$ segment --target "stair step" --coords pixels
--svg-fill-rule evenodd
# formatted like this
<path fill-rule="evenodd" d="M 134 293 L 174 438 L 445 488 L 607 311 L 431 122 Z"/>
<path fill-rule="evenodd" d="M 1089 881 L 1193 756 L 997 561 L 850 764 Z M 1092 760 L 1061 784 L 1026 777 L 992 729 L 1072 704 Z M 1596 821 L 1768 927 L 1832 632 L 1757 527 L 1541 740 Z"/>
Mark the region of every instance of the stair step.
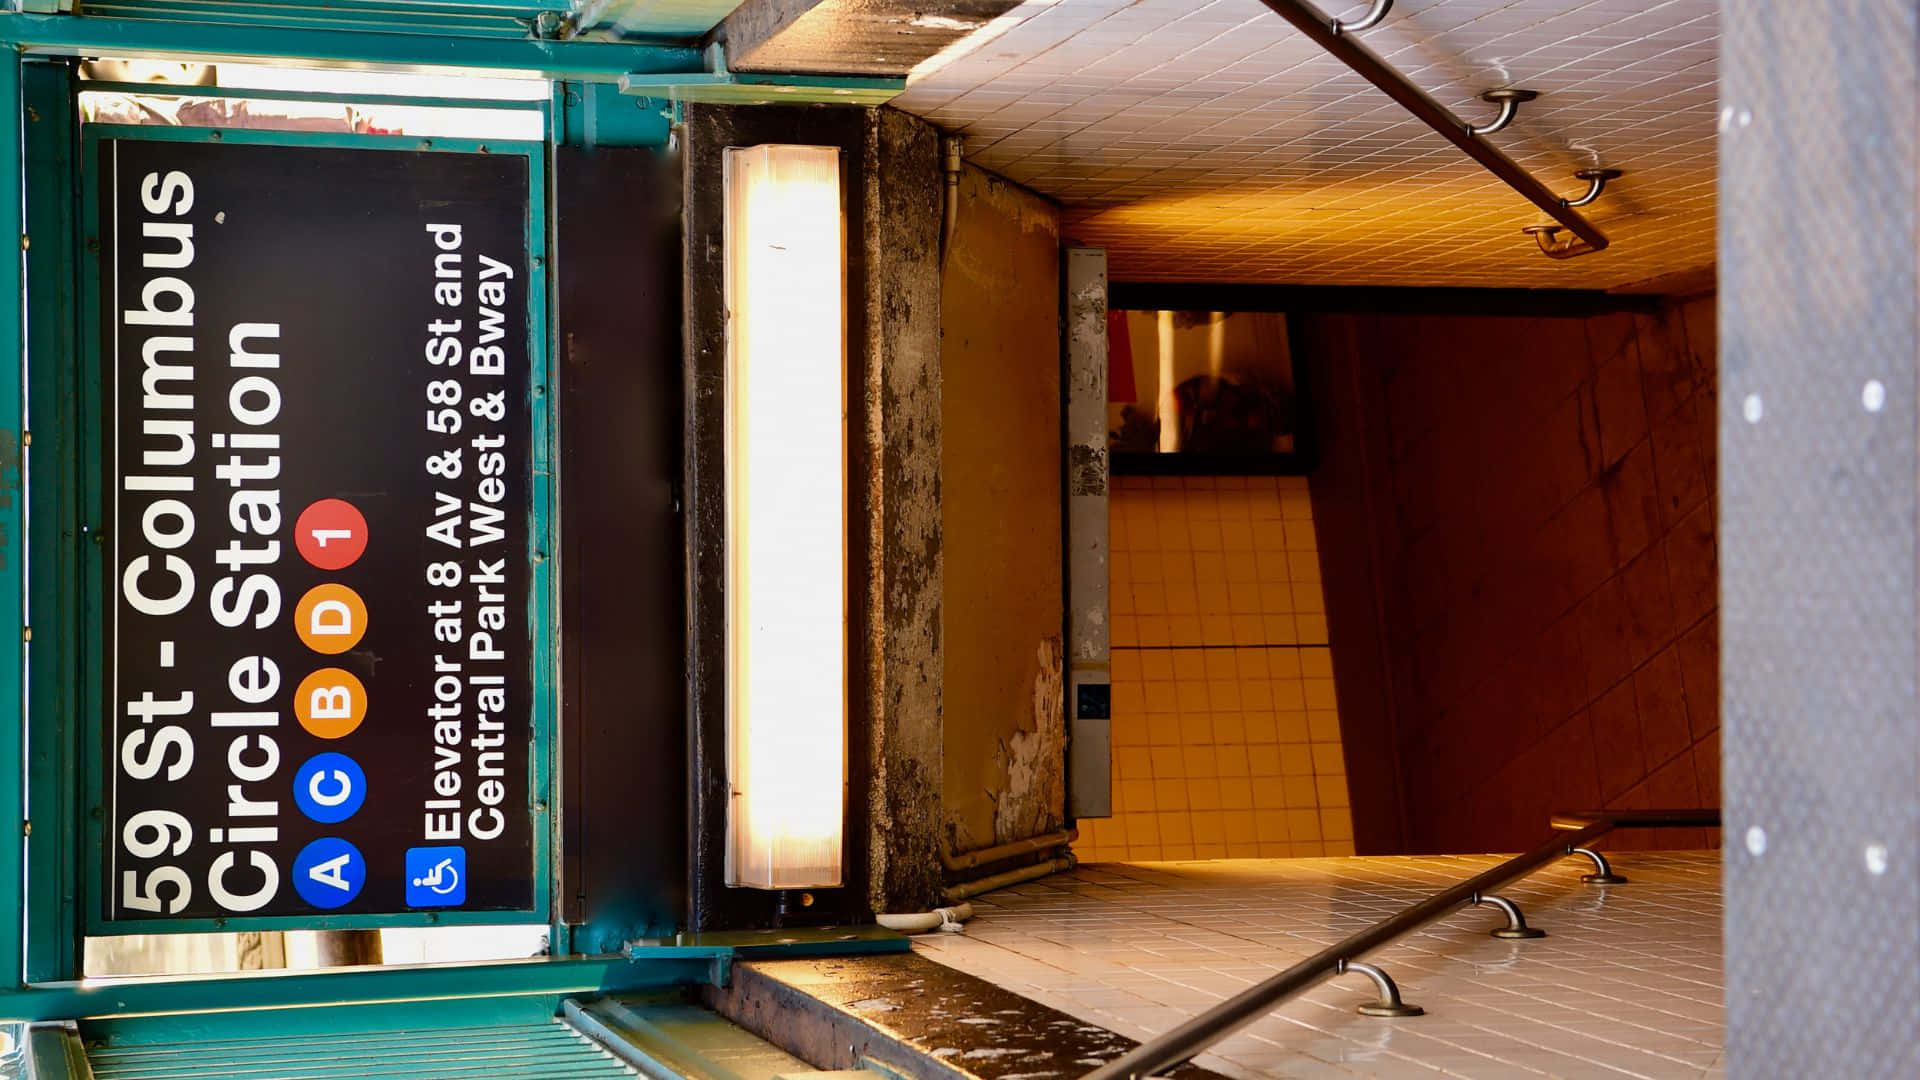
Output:
<path fill-rule="evenodd" d="M 605 998 L 589 1002 L 567 1001 L 565 1011 L 568 1023 L 643 1075 L 661 1080 L 777 1080 L 786 1076 L 818 1078 L 827 1075 L 706 1008 L 682 999 L 643 998 Z M 873 1073 L 857 1073 L 865 1080 L 874 1080 Z"/>

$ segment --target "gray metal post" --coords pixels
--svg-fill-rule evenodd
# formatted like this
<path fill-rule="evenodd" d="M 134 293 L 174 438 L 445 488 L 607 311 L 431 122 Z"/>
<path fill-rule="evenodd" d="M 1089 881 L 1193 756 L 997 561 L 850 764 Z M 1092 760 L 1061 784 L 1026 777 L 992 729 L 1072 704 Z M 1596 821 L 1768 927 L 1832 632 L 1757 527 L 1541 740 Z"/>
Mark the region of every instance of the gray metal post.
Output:
<path fill-rule="evenodd" d="M 1070 249 L 1066 254 L 1065 412 L 1067 523 L 1069 710 L 1068 788 L 1071 817 L 1111 817 L 1111 718 L 1110 703 L 1107 397 L 1107 267 L 1104 249 Z"/>
<path fill-rule="evenodd" d="M 1920 985 L 1920 716 L 1917 595 L 1916 357 L 1920 357 L 1920 192 L 1915 165 L 1920 129 L 1920 8 L 1915 1 L 1734 0 L 1721 6 L 1719 457 L 1728 1072 L 1729 1076 L 1920 1076 L 1920 1043 L 1913 1036 Z"/>

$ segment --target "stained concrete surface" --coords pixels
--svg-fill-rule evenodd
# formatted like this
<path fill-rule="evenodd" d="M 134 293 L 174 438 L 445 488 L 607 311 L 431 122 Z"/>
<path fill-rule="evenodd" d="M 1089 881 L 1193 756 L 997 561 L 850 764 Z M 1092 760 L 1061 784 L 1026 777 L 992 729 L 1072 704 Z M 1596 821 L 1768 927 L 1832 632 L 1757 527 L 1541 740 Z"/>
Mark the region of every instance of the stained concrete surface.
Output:
<path fill-rule="evenodd" d="M 903 75 L 1017 5 L 1021 0 L 940 0 L 912 3 L 895 0 L 747 0 L 726 19 L 719 33 L 727 48 L 731 68 L 741 71 Z"/>
<path fill-rule="evenodd" d="M 942 901 L 939 854 L 941 817 L 943 646 L 941 627 L 944 555 L 940 515 L 941 407 L 939 237 L 942 184 L 937 131 L 923 121 L 891 109 L 869 110 L 862 180 L 866 195 L 860 254 L 865 267 L 866 365 L 856 407 L 864 413 L 862 466 L 849 483 L 865 487 L 865 519 L 850 526 L 867 532 L 867 566 L 850 571 L 864 585 L 867 639 L 855 656 L 864 659 L 870 745 L 868 803 L 869 901 L 875 911 L 920 911 Z"/>
<path fill-rule="evenodd" d="M 973 976 L 913 954 L 871 957 L 753 962 L 736 965 L 729 986 L 708 991 L 709 1004 L 734 1023 L 762 1036 L 821 1069 L 851 1069 L 867 1057 L 907 1076 L 929 1080 L 1036 1080 L 1077 1077 L 1123 1054 L 1138 1044 L 1101 1027 L 1075 1018 Z M 1166 1074 L 1184 1080 L 1212 1080 L 1219 1075 L 1191 1065 Z"/>

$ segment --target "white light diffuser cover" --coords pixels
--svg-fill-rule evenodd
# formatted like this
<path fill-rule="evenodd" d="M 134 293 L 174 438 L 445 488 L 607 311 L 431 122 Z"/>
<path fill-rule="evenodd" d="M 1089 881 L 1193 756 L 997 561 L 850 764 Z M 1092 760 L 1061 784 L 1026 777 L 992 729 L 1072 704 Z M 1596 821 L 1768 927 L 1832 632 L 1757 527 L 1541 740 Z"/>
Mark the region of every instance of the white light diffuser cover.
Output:
<path fill-rule="evenodd" d="M 727 883 L 773 890 L 841 885 L 845 779 L 846 648 L 844 236 L 837 148 L 766 144 L 725 153 L 727 354 L 726 415 L 729 802 Z"/>

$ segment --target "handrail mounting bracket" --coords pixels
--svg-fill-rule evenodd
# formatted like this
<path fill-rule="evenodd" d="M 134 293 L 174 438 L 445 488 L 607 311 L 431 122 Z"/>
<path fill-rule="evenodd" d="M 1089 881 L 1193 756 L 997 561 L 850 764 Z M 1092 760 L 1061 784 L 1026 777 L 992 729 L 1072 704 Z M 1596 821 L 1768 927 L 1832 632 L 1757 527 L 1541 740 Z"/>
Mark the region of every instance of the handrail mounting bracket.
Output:
<path fill-rule="evenodd" d="M 1596 201 L 1602 194 L 1607 183 L 1624 175 L 1622 170 L 1614 168 L 1588 168 L 1575 171 L 1574 178 L 1590 183 L 1589 190 L 1577 199 L 1561 199 L 1562 207 L 1573 209 L 1584 207 Z"/>
<path fill-rule="evenodd" d="M 1546 937 L 1546 931 L 1529 925 L 1519 907 L 1509 899 L 1496 895 L 1475 893 L 1469 902 L 1476 906 L 1483 905 L 1495 907 L 1507 916 L 1508 924 L 1490 931 L 1490 936 L 1500 939 L 1522 940 Z"/>
<path fill-rule="evenodd" d="M 1594 872 L 1584 875 L 1579 879 L 1586 885 L 1605 886 L 1629 883 L 1627 878 L 1615 872 L 1607 859 L 1600 852 L 1588 847 L 1575 846 L 1568 850 L 1568 856 L 1583 856 L 1594 864 Z"/>
<path fill-rule="evenodd" d="M 1332 19 L 1328 27 L 1335 36 L 1368 30 L 1385 20 L 1392 7 L 1394 0 L 1374 0 L 1372 7 L 1359 19 L 1352 22 L 1344 22 L 1339 19 Z"/>
<path fill-rule="evenodd" d="M 1355 1010 L 1361 1015 L 1376 1017 L 1410 1017 L 1424 1015 L 1425 1011 L 1422 1007 L 1404 1002 L 1396 983 L 1385 971 L 1374 965 L 1347 959 L 1342 959 L 1336 962 L 1336 974 L 1361 974 L 1374 982 L 1378 995 L 1378 1000 L 1360 1005 Z"/>
<path fill-rule="evenodd" d="M 1519 88 L 1507 87 L 1486 90 L 1480 96 L 1481 100 L 1499 106 L 1499 112 L 1494 122 L 1483 126 L 1468 124 L 1466 128 L 1468 135 L 1483 136 L 1498 133 L 1510 125 L 1516 117 L 1520 105 L 1535 100 L 1539 97 L 1538 92 Z"/>
<path fill-rule="evenodd" d="M 1542 254 L 1557 260 L 1562 260 L 1594 253 L 1597 249 L 1580 241 L 1578 237 L 1570 235 L 1562 237 L 1565 227 L 1558 225 L 1531 225 L 1521 228 L 1523 233 L 1534 237 Z"/>

